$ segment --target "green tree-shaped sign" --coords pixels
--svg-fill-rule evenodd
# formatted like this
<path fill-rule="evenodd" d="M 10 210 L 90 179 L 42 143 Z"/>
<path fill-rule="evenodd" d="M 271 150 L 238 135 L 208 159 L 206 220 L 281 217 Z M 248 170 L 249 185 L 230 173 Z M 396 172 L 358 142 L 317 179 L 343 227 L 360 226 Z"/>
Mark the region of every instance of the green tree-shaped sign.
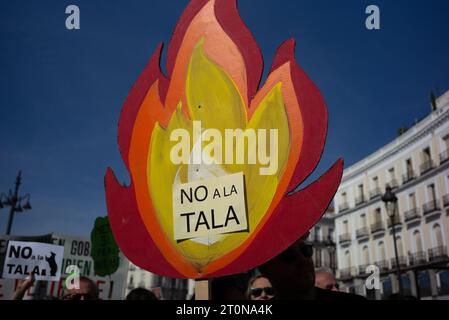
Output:
<path fill-rule="evenodd" d="M 91 255 L 94 262 L 94 269 L 97 276 L 107 276 L 116 272 L 119 266 L 119 249 L 113 236 L 108 217 L 98 217 L 95 221 L 94 227 L 91 233 L 91 238 L 92 248 Z"/>

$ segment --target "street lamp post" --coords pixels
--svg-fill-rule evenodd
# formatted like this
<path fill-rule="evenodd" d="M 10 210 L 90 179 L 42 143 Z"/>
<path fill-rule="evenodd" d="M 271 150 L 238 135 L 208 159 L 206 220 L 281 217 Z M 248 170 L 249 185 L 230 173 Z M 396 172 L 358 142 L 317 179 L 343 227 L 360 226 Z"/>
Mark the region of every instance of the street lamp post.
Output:
<path fill-rule="evenodd" d="M 19 187 L 21 183 L 21 171 L 17 174 L 14 190 L 14 194 L 10 189 L 8 195 L 3 194 L 5 193 L 0 194 L 0 210 L 6 206 L 10 206 L 10 211 L 6 231 L 6 235 L 10 235 L 14 216 L 15 213 L 23 212 L 25 210 L 31 210 L 30 199 L 30 194 L 26 194 L 25 196 L 19 196 Z M 22 208 L 22 200 L 26 200 L 25 206 L 24 204 Z"/>
<path fill-rule="evenodd" d="M 391 187 L 387 185 L 385 194 L 381 198 L 385 204 L 388 216 L 390 217 L 393 231 L 393 238 L 395 254 L 396 266 L 396 270 L 398 279 L 399 287 L 399 292 L 402 297 L 403 293 L 403 288 L 402 283 L 400 266 L 397 245 L 395 227 L 396 212 L 397 206 L 397 198 Z"/>

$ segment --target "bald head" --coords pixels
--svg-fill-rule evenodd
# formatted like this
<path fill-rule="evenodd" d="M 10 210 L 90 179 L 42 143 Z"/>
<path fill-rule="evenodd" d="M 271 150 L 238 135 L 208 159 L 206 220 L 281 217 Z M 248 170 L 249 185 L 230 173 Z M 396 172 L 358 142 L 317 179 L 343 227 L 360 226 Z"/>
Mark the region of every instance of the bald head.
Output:
<path fill-rule="evenodd" d="M 315 286 L 326 290 L 339 291 L 338 289 L 338 285 L 332 271 L 328 270 L 322 270 L 318 269 L 315 273 Z"/>

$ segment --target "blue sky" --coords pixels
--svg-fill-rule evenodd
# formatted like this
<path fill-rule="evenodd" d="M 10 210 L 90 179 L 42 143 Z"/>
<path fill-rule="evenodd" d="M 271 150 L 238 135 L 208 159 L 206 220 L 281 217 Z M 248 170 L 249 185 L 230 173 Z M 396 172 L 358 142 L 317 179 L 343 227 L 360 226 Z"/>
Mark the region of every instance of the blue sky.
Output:
<path fill-rule="evenodd" d="M 137 0 L 23 1 L 1 0 L 0 8 L 0 193 L 11 189 L 18 170 L 23 169 L 22 191 L 31 193 L 33 210 L 15 216 L 13 234 L 40 234 L 52 232 L 74 235 L 89 235 L 95 217 L 106 215 L 103 181 L 106 166 L 112 166 L 122 182 L 130 181 L 120 158 L 117 143 L 117 125 L 121 108 L 129 90 L 160 41 L 168 43 L 177 20 L 187 4 L 188 0 Z M 444 0 L 423 1 L 387 0 L 364 1 L 348 0 L 343 1 L 239 0 L 240 13 L 259 43 L 268 67 L 278 44 L 291 37 L 297 40 L 297 60 L 319 87 L 326 100 L 329 111 L 329 134 L 323 158 L 313 178 L 319 177 L 338 157 L 344 157 L 346 165 L 353 164 L 396 137 L 397 129 L 425 116 L 430 111 L 429 98 L 430 90 L 449 91 L 449 23 L 449 2 Z M 381 12 L 381 31 L 368 31 L 365 27 L 365 8 L 370 4 L 379 5 Z M 77 4 L 81 11 L 81 31 L 65 30 L 65 7 L 71 4 Z M 5 231 L 8 211 L 3 208 L 0 212 L 0 234 Z"/>

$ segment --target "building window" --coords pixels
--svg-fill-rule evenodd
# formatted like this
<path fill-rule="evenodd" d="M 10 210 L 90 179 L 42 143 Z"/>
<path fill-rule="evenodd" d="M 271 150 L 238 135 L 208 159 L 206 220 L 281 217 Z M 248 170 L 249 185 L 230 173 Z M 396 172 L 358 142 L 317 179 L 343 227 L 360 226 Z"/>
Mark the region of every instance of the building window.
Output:
<path fill-rule="evenodd" d="M 432 160 L 431 158 L 431 154 L 430 147 L 428 147 L 424 149 L 422 155 L 423 163 L 424 163 L 428 162 Z"/>
<path fill-rule="evenodd" d="M 348 193 L 344 192 L 341 195 L 341 203 L 339 209 L 340 211 L 344 211 L 344 210 L 348 209 L 348 203 L 347 194 Z"/>
<path fill-rule="evenodd" d="M 396 239 L 398 254 L 398 256 L 402 257 L 404 252 L 403 249 L 403 245 L 402 240 L 400 236 L 397 236 Z"/>
<path fill-rule="evenodd" d="M 367 226 L 366 215 L 364 212 L 362 215 L 361 213 L 360 220 L 361 228 L 366 228 Z"/>
<path fill-rule="evenodd" d="M 436 199 L 435 185 L 433 184 L 432 184 L 427 187 L 428 192 L 429 202 L 434 202 Z"/>
<path fill-rule="evenodd" d="M 385 246 L 383 242 L 380 242 L 378 245 L 378 253 L 379 261 L 385 261 L 386 259 Z"/>
<path fill-rule="evenodd" d="M 433 164 L 431 156 L 431 152 L 429 146 L 422 151 L 422 165 L 421 163 L 420 170 L 421 174 L 423 174 L 433 168 Z"/>
<path fill-rule="evenodd" d="M 410 195 L 409 193 L 409 208 L 412 209 L 416 209 L 417 205 L 416 201 L 416 197 L 415 193 L 411 193 Z"/>
<path fill-rule="evenodd" d="M 437 276 L 438 284 L 438 289 L 439 295 L 449 295 L 449 271 L 443 271 L 438 273 L 438 278 Z"/>
<path fill-rule="evenodd" d="M 351 266 L 352 265 L 350 253 L 351 252 L 347 251 L 345 253 L 345 257 L 346 267 L 349 269 Z"/>
<path fill-rule="evenodd" d="M 413 168 L 412 161 L 410 158 L 406 160 L 406 169 L 407 173 L 413 173 Z"/>
<path fill-rule="evenodd" d="M 422 242 L 420 233 L 419 231 L 415 231 L 413 234 L 415 248 L 415 252 L 417 253 L 419 252 L 423 252 Z"/>
<path fill-rule="evenodd" d="M 322 253 L 320 248 L 317 248 L 313 251 L 315 251 L 315 267 L 318 268 L 322 267 Z"/>
<path fill-rule="evenodd" d="M 433 227 L 433 234 L 434 242 L 436 245 L 436 247 L 440 247 L 444 246 L 444 242 L 442 233 L 441 228 L 439 224 L 435 224 Z"/>
<path fill-rule="evenodd" d="M 334 230 L 333 228 L 329 228 L 328 231 L 328 241 L 335 242 L 334 235 Z"/>
<path fill-rule="evenodd" d="M 375 214 L 374 219 L 375 217 L 375 223 L 380 223 L 382 221 L 381 208 L 376 208 L 375 210 Z"/>
<path fill-rule="evenodd" d="M 368 246 L 364 246 L 362 250 L 362 262 L 364 263 L 361 263 L 365 266 L 369 265 L 370 261 L 369 257 L 369 253 Z"/>
<path fill-rule="evenodd" d="M 349 232 L 348 221 L 346 220 L 344 221 L 343 222 L 343 234 L 348 234 Z"/>
<path fill-rule="evenodd" d="M 370 193 L 370 197 L 371 199 L 381 194 L 381 191 L 379 187 L 379 180 L 377 176 L 372 179 L 372 189 Z"/>
<path fill-rule="evenodd" d="M 321 228 L 319 226 L 315 227 L 314 241 L 315 240 L 317 242 L 321 241 Z"/>
<path fill-rule="evenodd" d="M 395 173 L 395 169 L 393 168 L 392 168 L 388 170 L 389 182 L 390 183 L 388 183 L 390 187 L 395 188 L 397 187 L 397 185 Z"/>
<path fill-rule="evenodd" d="M 444 147 L 445 150 L 449 150 L 449 135 L 446 135 L 446 136 L 441 139 L 443 139 Z"/>
<path fill-rule="evenodd" d="M 405 173 L 403 177 L 403 183 L 406 183 L 415 178 L 415 175 L 411 158 L 410 158 L 406 160 L 405 164 L 406 168 Z"/>
<path fill-rule="evenodd" d="M 356 205 L 363 203 L 365 201 L 364 196 L 363 184 L 360 184 L 358 187 L 356 202 Z"/>

